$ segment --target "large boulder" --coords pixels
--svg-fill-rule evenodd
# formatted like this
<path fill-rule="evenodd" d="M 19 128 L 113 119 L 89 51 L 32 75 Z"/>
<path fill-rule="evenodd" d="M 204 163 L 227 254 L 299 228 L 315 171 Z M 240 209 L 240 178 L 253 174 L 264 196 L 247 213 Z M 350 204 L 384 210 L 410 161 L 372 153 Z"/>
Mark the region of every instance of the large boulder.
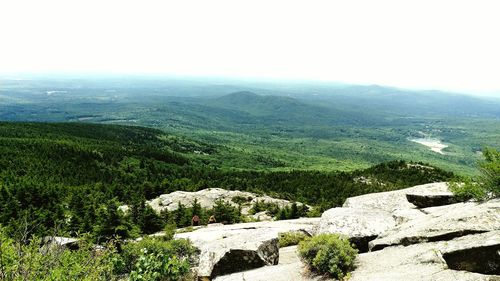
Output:
<path fill-rule="evenodd" d="M 323 213 L 319 227 L 319 233 L 337 233 L 348 237 L 353 244 L 362 252 L 368 251 L 368 243 L 384 233 L 392 229 L 401 224 L 419 219 L 424 219 L 428 216 L 414 204 L 408 201 L 408 197 L 413 198 L 418 198 L 419 205 L 423 205 L 442 204 L 437 198 L 450 195 L 447 183 L 441 182 L 421 185 L 405 189 L 386 192 L 368 194 L 349 198 L 345 202 L 342 208 L 333 208 Z"/>
<path fill-rule="evenodd" d="M 194 246 L 200 249 L 200 254 L 198 270 L 198 276 L 201 277 L 213 278 L 217 276 L 243 271 L 268 265 L 276 265 L 279 260 L 278 235 L 280 233 L 291 231 L 304 231 L 308 233 L 314 233 L 319 219 L 301 219 L 282 221 L 247 223 L 242 224 L 213 226 L 202 228 L 192 232 L 175 234 L 176 239 L 181 238 L 188 239 L 192 242 Z"/>
<path fill-rule="evenodd" d="M 429 205 L 425 207 L 433 206 L 430 202 L 435 197 L 448 196 L 452 196 L 448 189 L 448 184 L 445 182 L 440 182 L 436 183 L 433 183 L 415 186 L 410 188 L 386 192 L 374 193 L 348 198 L 342 207 L 366 209 L 373 209 L 384 210 L 388 212 L 392 212 L 396 210 L 407 209 L 415 209 L 417 206 L 408 201 L 408 194 L 411 198 L 419 196 L 423 202 L 422 204 Z M 424 198 L 430 198 L 428 203 Z"/>
<path fill-rule="evenodd" d="M 368 242 L 374 239 L 379 235 L 390 229 L 395 227 L 396 222 L 391 213 L 383 210 L 371 209 L 343 208 L 333 208 L 324 212 L 321 218 L 318 230 L 318 233 L 333 233 L 340 234 L 349 238 L 350 241 L 358 248 L 360 252 L 366 252 L 368 249 Z"/>
<path fill-rule="evenodd" d="M 395 245 L 407 245 L 425 242 L 448 240 L 466 235 L 491 231 L 500 229 L 500 198 L 483 203 L 475 203 L 471 202 L 454 204 L 445 206 L 422 209 L 422 212 L 427 214 L 423 217 L 411 220 L 385 232 L 376 239 L 370 242 L 369 246 L 372 251 Z"/>
<path fill-rule="evenodd" d="M 278 239 L 257 231 L 247 231 L 236 237 L 231 237 L 223 239 L 220 241 L 214 241 L 209 244 L 202 245 L 198 245 L 201 251 L 198 272 L 198 277 L 208 277 L 212 278 L 225 274 L 243 271 L 268 265 L 276 265 L 279 260 L 279 256 Z"/>
<path fill-rule="evenodd" d="M 414 205 L 419 208 L 425 208 L 429 207 L 447 205 L 459 202 L 458 201 L 452 192 L 448 189 L 448 184 L 444 183 L 436 183 L 432 184 L 425 185 L 425 188 L 414 188 L 406 191 L 406 197 L 408 201 Z"/>
<path fill-rule="evenodd" d="M 378 280 L 390 281 L 403 280 L 414 281 L 439 280 L 443 281 L 466 280 L 500 280 L 499 271 L 500 262 L 498 252 L 500 248 L 500 231 L 492 231 L 487 233 L 465 236 L 452 240 L 417 244 L 405 247 L 401 246 L 388 247 L 382 250 L 368 253 L 360 254 L 357 260 L 357 268 L 352 274 L 351 281 Z"/>

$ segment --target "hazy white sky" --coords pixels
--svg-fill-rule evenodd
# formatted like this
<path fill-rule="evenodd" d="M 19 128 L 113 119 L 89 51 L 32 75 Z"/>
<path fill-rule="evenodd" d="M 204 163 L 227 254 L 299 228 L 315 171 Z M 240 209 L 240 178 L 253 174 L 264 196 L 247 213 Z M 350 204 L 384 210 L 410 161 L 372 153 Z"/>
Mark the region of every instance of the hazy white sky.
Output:
<path fill-rule="evenodd" d="M 478 92 L 500 92 L 500 1 L 469 0 L 362 1 L 270 0 L 187 1 L 109 0 L 0 0 L 0 72 L 114 72 L 147 73 L 313 79 L 358 83 L 373 83 L 405 87 L 431 88 Z"/>

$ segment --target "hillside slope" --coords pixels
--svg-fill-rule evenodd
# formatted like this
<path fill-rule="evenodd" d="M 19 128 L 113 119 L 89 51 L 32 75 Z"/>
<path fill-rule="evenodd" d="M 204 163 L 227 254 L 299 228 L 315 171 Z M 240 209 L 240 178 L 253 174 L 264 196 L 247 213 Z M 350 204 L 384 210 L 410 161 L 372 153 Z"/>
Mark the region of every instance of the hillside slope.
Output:
<path fill-rule="evenodd" d="M 207 188 L 223 188 L 233 190 L 244 190 L 268 194 L 280 198 L 299 201 L 318 206 L 319 210 L 342 204 L 346 197 L 377 191 L 397 189 L 417 184 L 448 179 L 452 174 L 436 168 L 425 168 L 400 161 L 381 164 L 372 168 L 349 173 L 308 171 L 279 172 L 263 171 L 237 171 L 216 166 L 207 161 L 213 154 L 222 153 L 224 147 L 205 145 L 189 140 L 166 134 L 158 130 L 136 127 L 65 123 L 61 124 L 35 123 L 0 123 L 0 205 L 1 209 L 0 224 L 14 227 L 26 219 L 37 225 L 36 232 L 45 233 L 56 226 L 70 233 L 96 231 L 96 224 L 107 224 L 102 216 L 120 204 L 136 204 L 163 194 L 179 190 L 195 191 Z"/>
<path fill-rule="evenodd" d="M 30 77 L 25 80 L 2 80 L 0 91 L 0 120 L 16 121 L 81 122 L 112 124 L 137 125 L 160 129 L 203 143 L 210 143 L 224 146 L 221 157 L 206 157 L 207 161 L 231 168 L 288 170 L 293 169 L 346 170 L 362 169 L 381 162 L 402 159 L 409 161 L 423 161 L 462 174 L 476 174 L 475 163 L 481 158 L 478 152 L 485 146 L 499 147 L 498 121 L 500 114 L 500 100 L 433 91 L 417 91 L 378 86 L 345 85 L 315 82 L 276 81 L 272 82 L 205 79 L 142 78 L 138 77 L 78 78 L 59 77 L 51 78 Z M 447 145 L 442 155 L 410 140 L 422 137 L 438 140 Z"/>

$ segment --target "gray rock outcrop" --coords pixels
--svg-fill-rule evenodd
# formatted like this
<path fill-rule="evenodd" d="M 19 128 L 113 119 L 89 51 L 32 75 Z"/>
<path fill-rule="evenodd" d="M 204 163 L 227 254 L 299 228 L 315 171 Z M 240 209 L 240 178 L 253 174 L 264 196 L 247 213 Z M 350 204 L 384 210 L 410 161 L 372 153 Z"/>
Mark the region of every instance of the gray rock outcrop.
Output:
<path fill-rule="evenodd" d="M 418 207 L 408 201 L 407 196 L 408 194 L 415 195 L 419 195 L 424 198 L 431 198 L 434 196 L 440 196 L 444 194 L 449 195 L 448 184 L 444 182 L 440 182 L 438 183 L 433 183 L 416 186 L 404 189 L 386 192 L 374 193 L 348 198 L 343 205 L 343 207 L 363 209 L 371 209 L 384 210 L 390 212 L 394 212 L 395 210 L 410 209 L 414 209 Z"/>
<path fill-rule="evenodd" d="M 221 200 L 234 206 L 240 205 L 242 207 L 241 211 L 243 215 L 249 215 L 249 211 L 257 202 L 264 203 L 274 204 L 281 208 L 287 207 L 291 207 L 293 203 L 287 200 L 274 198 L 264 195 L 259 195 L 254 193 L 234 190 L 227 190 L 219 188 L 209 188 L 195 192 L 177 191 L 167 194 L 163 194 L 158 197 L 146 202 L 149 205 L 158 213 L 164 210 L 172 211 L 177 210 L 179 203 L 185 206 L 190 207 L 195 200 L 204 208 L 213 208 L 218 200 Z M 118 208 L 125 213 L 129 212 L 129 206 L 123 205 Z M 270 216 L 258 215 L 263 220 L 270 220 Z M 297 201 L 297 205 L 303 205 L 303 204 Z"/>
<path fill-rule="evenodd" d="M 396 222 L 391 213 L 383 210 L 369 209 L 345 208 L 334 208 L 326 211 L 322 214 L 318 229 L 318 233 L 333 233 L 340 234 L 349 238 L 350 241 L 362 252 L 368 251 L 368 243 L 379 235 L 396 226 Z"/>
<path fill-rule="evenodd" d="M 469 280 L 500 281 L 500 199 L 493 199 L 483 203 L 472 202 L 458 203 L 449 191 L 446 183 L 434 183 L 401 190 L 364 195 L 347 199 L 342 208 L 335 208 L 325 211 L 321 218 L 225 225 L 205 227 L 189 233 L 176 234 L 176 238 L 188 238 L 201 250 L 199 276 L 213 278 L 219 281 L 232 280 L 300 280 L 304 281 L 321 280 L 331 280 L 320 276 L 311 275 L 297 256 L 296 247 L 278 249 L 276 239 L 281 232 L 296 231 L 304 231 L 310 234 L 325 233 L 337 233 L 348 237 L 362 253 L 357 257 L 357 267 L 351 274 L 350 280 L 382 280 L 386 281 L 407 280 L 440 281 Z"/>
<path fill-rule="evenodd" d="M 422 211 L 418 210 L 416 206 L 408 201 L 408 193 L 420 197 L 424 202 L 426 198 L 431 198 L 445 194 L 449 194 L 447 183 L 433 183 L 417 186 L 402 190 L 369 194 L 348 198 L 345 202 L 342 208 L 335 208 L 325 211 L 322 216 L 319 227 L 319 233 L 335 233 L 343 235 L 349 238 L 352 243 L 357 247 L 360 252 L 367 252 L 369 248 L 369 242 L 398 225 L 418 218 L 422 218 L 426 216 Z"/>
<path fill-rule="evenodd" d="M 454 204 L 438 207 L 427 208 L 421 210 L 428 215 L 408 221 L 386 232 L 371 242 L 369 246 L 371 250 L 378 250 L 388 246 L 397 245 L 407 245 L 426 242 L 450 240 L 454 238 L 472 234 L 481 233 L 500 229 L 500 200 L 496 199 L 483 203 L 475 203 L 471 202 Z"/>
<path fill-rule="evenodd" d="M 284 221 L 262 222 L 213 226 L 202 228 L 192 232 L 176 234 L 174 238 L 183 238 L 191 240 L 194 246 L 200 249 L 199 265 L 197 271 L 199 277 L 213 278 L 218 276 L 260 267 L 268 265 L 276 265 L 279 260 L 278 235 L 279 233 L 291 231 L 304 231 L 308 233 L 313 233 L 319 220 L 314 218 L 309 219 L 300 219 Z"/>
<path fill-rule="evenodd" d="M 383 250 L 360 254 L 357 260 L 357 268 L 352 274 L 351 281 L 379 280 L 395 280 L 422 281 L 441 280 L 445 281 L 460 280 L 499 280 L 498 271 L 500 263 L 498 254 L 490 250 L 490 255 L 485 255 L 485 251 L 493 248 L 500 251 L 500 231 L 466 236 L 452 240 L 417 244 L 409 246 L 396 246 L 384 248 Z M 456 254 L 465 250 L 473 257 L 481 256 L 485 259 L 453 259 Z"/>

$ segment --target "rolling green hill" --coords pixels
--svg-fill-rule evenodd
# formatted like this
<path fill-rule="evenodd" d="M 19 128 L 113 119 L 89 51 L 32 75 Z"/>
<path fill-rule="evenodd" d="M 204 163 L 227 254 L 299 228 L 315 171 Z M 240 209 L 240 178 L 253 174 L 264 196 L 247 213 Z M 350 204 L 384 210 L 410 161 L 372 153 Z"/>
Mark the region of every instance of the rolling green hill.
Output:
<path fill-rule="evenodd" d="M 450 93 L 431 91 L 414 91 L 378 86 L 364 86 L 282 81 L 273 82 L 206 79 L 143 78 L 139 77 L 79 78 L 32 78 L 20 81 L 2 80 L 0 91 L 0 120 L 20 121 L 81 122 L 112 124 L 138 125 L 157 129 L 203 143 L 224 147 L 218 154 L 212 154 L 203 160 L 218 166 L 235 169 L 288 170 L 292 169 L 333 171 L 338 170 L 349 171 L 392 160 L 423 161 L 463 174 L 474 174 L 476 162 L 481 158 L 479 152 L 483 146 L 500 147 L 500 134 L 498 130 L 500 111 L 500 101 Z M 439 154 L 410 139 L 424 137 L 438 140 L 449 146 Z"/>
<path fill-rule="evenodd" d="M 3 123 L 0 128 L 0 224 L 14 230 L 27 221 L 35 227 L 32 231 L 38 234 L 46 234 L 56 227 L 64 234 L 72 235 L 85 232 L 103 235 L 103 229 L 96 226 L 108 223 L 118 204 L 132 204 L 177 190 L 193 191 L 213 187 L 253 191 L 292 200 L 298 200 L 317 206 L 319 210 L 342 204 L 346 197 L 372 192 L 396 189 L 424 183 L 449 179 L 453 175 L 438 168 L 424 168 L 401 161 L 388 162 L 367 169 L 349 172 L 291 171 L 262 171 L 252 170 L 238 171 L 217 165 L 208 158 L 238 157 L 233 154 L 227 154 L 225 146 L 209 145 L 167 134 L 159 130 L 139 127 L 70 123 Z M 359 181 L 360 177 L 370 181 Z"/>

